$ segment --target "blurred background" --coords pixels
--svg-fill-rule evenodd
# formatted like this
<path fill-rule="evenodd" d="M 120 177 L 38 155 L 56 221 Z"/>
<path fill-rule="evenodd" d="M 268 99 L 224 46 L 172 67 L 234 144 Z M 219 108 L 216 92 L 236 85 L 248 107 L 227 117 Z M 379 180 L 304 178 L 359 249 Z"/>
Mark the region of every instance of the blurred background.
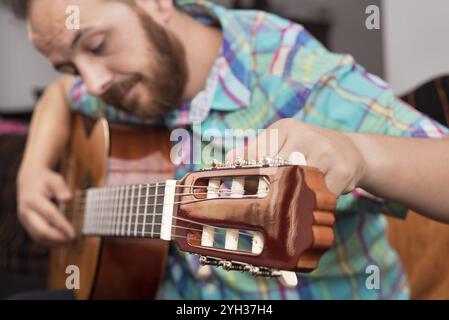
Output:
<path fill-rule="evenodd" d="M 445 0 L 291 0 L 262 1 L 255 0 L 215 0 L 219 4 L 229 7 L 235 6 L 252 8 L 257 7 L 274 12 L 303 24 L 332 50 L 352 54 L 356 60 L 371 72 L 382 77 L 392 84 L 397 93 L 401 94 L 427 79 L 449 71 L 449 42 L 446 37 L 449 33 L 449 24 L 446 17 L 449 12 L 449 1 Z M 5 7 L 0 6 L 0 113 L 31 111 L 37 93 L 58 76 L 44 59 L 38 54 L 28 41 L 25 23 L 16 21 Z M 367 5 L 377 5 L 381 10 L 381 30 L 367 30 L 365 26 Z"/>
<path fill-rule="evenodd" d="M 446 19 L 449 12 L 449 1 L 445 0 L 255 0 L 216 0 L 215 2 L 230 8 L 257 8 L 275 13 L 302 24 L 332 51 L 352 54 L 358 62 L 371 72 L 387 80 L 398 95 L 408 95 L 416 88 L 435 79 L 445 79 L 440 77 L 449 73 L 449 24 Z M 0 298 L 25 290 L 42 288 L 45 286 L 47 265 L 47 250 L 32 243 L 18 224 L 15 212 L 15 177 L 26 139 L 28 121 L 37 98 L 45 87 L 58 77 L 44 58 L 40 56 L 28 41 L 25 23 L 16 20 L 0 1 L 0 187 Z M 368 30 L 365 25 L 368 14 L 364 12 L 370 4 L 380 7 L 381 23 L 379 30 Z M 434 117 L 445 118 L 439 106 Z"/>

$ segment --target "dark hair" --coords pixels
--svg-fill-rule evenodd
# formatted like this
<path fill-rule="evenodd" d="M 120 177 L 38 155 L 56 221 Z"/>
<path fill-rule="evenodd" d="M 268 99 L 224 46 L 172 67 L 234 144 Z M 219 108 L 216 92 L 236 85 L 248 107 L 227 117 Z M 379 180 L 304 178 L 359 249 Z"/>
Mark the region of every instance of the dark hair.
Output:
<path fill-rule="evenodd" d="M 11 9 L 15 16 L 19 19 L 27 19 L 28 17 L 31 0 L 6 0 L 6 1 L 8 5 Z"/>
<path fill-rule="evenodd" d="M 16 18 L 21 19 L 27 19 L 29 14 L 29 8 L 32 0 L 6 0 L 7 3 L 16 17 Z M 176 8 L 180 8 L 180 7 L 177 0 L 173 0 L 174 5 Z"/>

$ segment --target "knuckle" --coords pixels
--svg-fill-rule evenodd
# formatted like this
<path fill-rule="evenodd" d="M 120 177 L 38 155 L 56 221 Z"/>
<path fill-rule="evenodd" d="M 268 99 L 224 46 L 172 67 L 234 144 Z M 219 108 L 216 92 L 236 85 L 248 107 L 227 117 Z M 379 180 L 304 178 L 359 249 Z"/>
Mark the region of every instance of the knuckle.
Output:
<path fill-rule="evenodd" d="M 352 172 L 348 166 L 341 166 L 338 171 L 338 176 L 340 177 L 341 181 L 343 181 L 347 183 L 351 181 L 352 177 Z"/>
<path fill-rule="evenodd" d="M 328 160 L 334 158 L 335 156 L 335 154 L 332 146 L 328 141 L 324 140 L 323 142 L 320 142 L 320 147 L 321 149 L 320 154 L 320 158 L 324 160 Z"/>

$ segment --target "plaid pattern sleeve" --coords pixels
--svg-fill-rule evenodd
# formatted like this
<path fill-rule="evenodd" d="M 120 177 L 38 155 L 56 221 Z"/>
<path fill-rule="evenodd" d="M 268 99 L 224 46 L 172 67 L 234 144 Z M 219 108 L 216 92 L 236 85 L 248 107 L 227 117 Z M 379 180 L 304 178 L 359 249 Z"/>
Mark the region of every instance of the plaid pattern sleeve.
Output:
<path fill-rule="evenodd" d="M 413 108 L 397 97 L 389 86 L 383 80 L 369 73 L 362 67 L 354 62 L 351 56 L 341 56 L 340 61 L 332 71 L 324 74 L 314 86 L 304 108 L 297 116 L 303 121 L 336 130 L 418 138 L 442 138 L 448 134 L 448 129 Z M 361 202 L 373 201 L 380 206 L 382 213 L 404 218 L 408 209 L 397 203 L 393 203 L 367 194 L 355 189 L 352 195 L 359 198 Z"/>

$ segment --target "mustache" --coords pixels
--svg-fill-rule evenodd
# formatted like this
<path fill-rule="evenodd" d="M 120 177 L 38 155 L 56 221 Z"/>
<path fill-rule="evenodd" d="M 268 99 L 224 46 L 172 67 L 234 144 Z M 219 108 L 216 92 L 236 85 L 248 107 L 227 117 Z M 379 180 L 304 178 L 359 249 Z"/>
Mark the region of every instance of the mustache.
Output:
<path fill-rule="evenodd" d="M 124 108 L 121 104 L 122 99 L 124 94 L 136 84 L 142 81 L 142 77 L 139 75 L 135 75 L 127 80 L 121 82 L 110 87 L 101 97 L 101 98 L 106 104 L 111 105 L 115 107 Z"/>

